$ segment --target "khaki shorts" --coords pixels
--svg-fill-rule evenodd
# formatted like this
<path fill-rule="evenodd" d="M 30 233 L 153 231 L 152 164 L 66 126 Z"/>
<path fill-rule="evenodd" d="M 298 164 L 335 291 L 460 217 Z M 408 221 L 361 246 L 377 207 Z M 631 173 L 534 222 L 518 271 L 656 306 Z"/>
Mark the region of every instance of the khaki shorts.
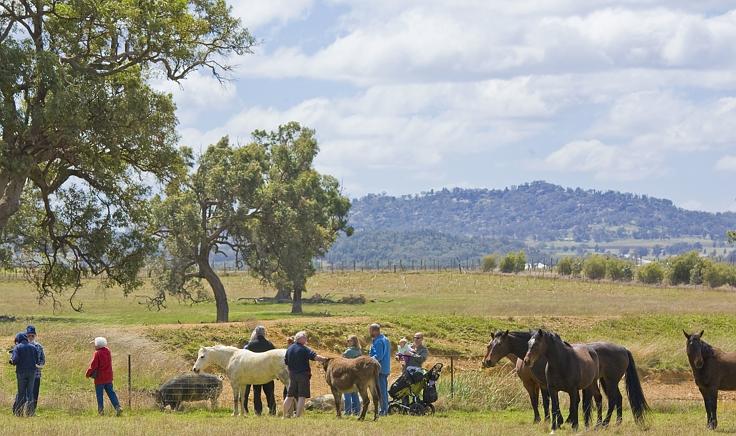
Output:
<path fill-rule="evenodd" d="M 287 397 L 302 398 L 310 398 L 310 384 L 311 374 L 304 372 L 305 373 L 294 374 L 290 374 L 290 378 L 289 385 L 287 391 Z"/>

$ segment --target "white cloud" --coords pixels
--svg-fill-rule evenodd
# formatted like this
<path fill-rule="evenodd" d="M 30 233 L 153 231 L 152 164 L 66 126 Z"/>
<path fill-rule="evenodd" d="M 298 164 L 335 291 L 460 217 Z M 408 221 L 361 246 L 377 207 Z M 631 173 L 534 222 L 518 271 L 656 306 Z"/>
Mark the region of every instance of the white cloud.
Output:
<path fill-rule="evenodd" d="M 243 24 L 251 30 L 258 30 L 269 24 L 275 23 L 282 25 L 292 20 L 303 17 L 313 5 L 313 0 L 228 0 L 232 6 L 234 15 L 240 18 Z"/>
<path fill-rule="evenodd" d="M 597 140 L 578 140 L 566 144 L 546 157 L 544 163 L 548 169 L 560 171 L 593 173 L 598 179 L 628 180 L 640 180 L 660 171 L 658 164 L 658 156 L 645 150 L 605 144 Z"/>
<path fill-rule="evenodd" d="M 723 171 L 736 172 L 736 155 L 727 155 L 722 157 L 717 161 L 715 165 L 715 169 L 719 171 Z"/>
<path fill-rule="evenodd" d="M 296 46 L 275 48 L 269 55 L 254 58 L 244 75 L 259 77 L 304 77 L 348 81 L 360 84 L 370 83 L 445 80 L 452 77 L 464 80 L 498 74 L 602 71 L 621 68 L 686 68 L 700 70 L 717 66 L 733 67 L 736 57 L 736 11 L 707 16 L 696 12 L 658 7 L 650 1 L 651 9 L 641 10 L 617 7 L 594 10 L 560 1 L 549 8 L 539 7 L 537 12 L 528 11 L 524 5 L 503 6 L 511 2 L 462 2 L 449 9 L 443 1 L 374 4 L 368 12 L 360 2 L 344 22 L 341 35 L 330 44 L 310 54 Z"/>

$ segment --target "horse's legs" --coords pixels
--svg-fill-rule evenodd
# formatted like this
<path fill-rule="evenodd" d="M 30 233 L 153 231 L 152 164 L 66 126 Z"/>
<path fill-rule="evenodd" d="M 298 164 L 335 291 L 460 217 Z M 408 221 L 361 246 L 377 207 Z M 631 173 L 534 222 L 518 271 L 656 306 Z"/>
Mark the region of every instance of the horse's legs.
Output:
<path fill-rule="evenodd" d="M 341 418 L 341 412 L 342 408 L 341 406 L 342 396 L 339 390 L 332 388 L 331 391 L 334 398 L 337 417 L 337 418 Z"/>
<path fill-rule="evenodd" d="M 613 387 L 613 391 L 615 395 L 616 401 L 616 407 L 617 419 L 616 424 L 619 425 L 622 423 L 622 419 L 623 411 L 622 413 L 623 401 L 623 396 L 620 390 L 617 381 Z"/>
<path fill-rule="evenodd" d="M 368 387 L 364 385 L 358 387 L 358 391 L 362 401 L 361 414 L 360 412 L 359 420 L 364 420 L 367 413 L 370 402 L 368 391 Z"/>
<path fill-rule="evenodd" d="M 596 424 L 597 426 L 601 425 L 602 421 L 602 394 L 597 382 L 593 386 L 592 395 L 595 400 L 596 407 L 597 411 L 597 419 Z M 603 384 L 603 380 L 601 378 L 600 382 Z M 604 389 L 605 391 L 605 386 Z"/>
<path fill-rule="evenodd" d="M 559 407 L 559 403 L 558 392 L 553 389 L 548 389 L 550 399 L 551 403 L 552 429 L 553 433 L 562 423 L 558 422 L 557 416 L 560 415 Z"/>
<path fill-rule="evenodd" d="M 232 416 L 237 416 L 239 412 L 240 407 L 239 403 L 240 387 L 233 383 L 231 385 L 233 393 L 233 399 L 234 403 Z"/>
<path fill-rule="evenodd" d="M 590 427 L 591 416 L 592 402 L 592 398 L 595 394 L 593 389 L 590 387 L 583 391 L 583 398 L 582 398 L 584 418 L 584 423 L 586 428 Z M 600 393 L 598 390 L 597 394 L 600 395 Z M 595 391 L 597 391 L 596 387 Z"/>
<path fill-rule="evenodd" d="M 550 409 L 549 411 L 550 405 L 550 401 L 549 394 L 546 388 L 547 387 L 542 387 L 541 390 L 542 397 L 542 401 L 544 412 L 545 422 L 550 420 L 550 416 Z"/>
<path fill-rule="evenodd" d="M 600 383 L 606 395 L 607 399 L 608 406 L 606 416 L 601 423 L 604 426 L 608 426 L 612 415 L 616 405 L 616 401 L 615 394 L 612 388 L 609 383 L 607 383 L 605 379 L 601 379 Z"/>
<path fill-rule="evenodd" d="M 707 417 L 707 424 L 708 428 L 712 430 L 716 429 L 717 425 L 717 390 L 709 389 L 701 389 L 701 393 L 704 399 Z"/>
<path fill-rule="evenodd" d="M 580 400 L 580 395 L 579 390 L 575 389 L 570 392 L 570 414 L 569 418 L 571 422 L 572 429 L 577 431 L 579 426 L 578 416 L 578 412 Z"/>
<path fill-rule="evenodd" d="M 534 414 L 534 422 L 537 423 L 541 420 L 539 413 L 538 405 L 539 399 L 539 387 L 536 383 L 531 380 L 523 380 L 523 384 L 529 395 Z"/>

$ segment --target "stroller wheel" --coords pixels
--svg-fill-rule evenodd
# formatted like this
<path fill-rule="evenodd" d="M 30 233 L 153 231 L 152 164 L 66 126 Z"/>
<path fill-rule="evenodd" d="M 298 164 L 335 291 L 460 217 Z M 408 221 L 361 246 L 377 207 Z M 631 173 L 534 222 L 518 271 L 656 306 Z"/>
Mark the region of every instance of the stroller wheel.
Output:
<path fill-rule="evenodd" d="M 430 403 L 429 403 L 424 406 L 426 407 L 425 412 L 426 415 L 434 415 L 435 413 L 435 407 Z"/>
<path fill-rule="evenodd" d="M 390 404 L 388 410 L 388 414 L 391 415 L 406 414 L 406 412 L 402 407 L 401 405 L 397 404 Z"/>
<path fill-rule="evenodd" d="M 416 401 L 409 406 L 409 414 L 412 415 L 417 416 L 421 416 L 425 415 L 426 411 L 425 405 Z"/>

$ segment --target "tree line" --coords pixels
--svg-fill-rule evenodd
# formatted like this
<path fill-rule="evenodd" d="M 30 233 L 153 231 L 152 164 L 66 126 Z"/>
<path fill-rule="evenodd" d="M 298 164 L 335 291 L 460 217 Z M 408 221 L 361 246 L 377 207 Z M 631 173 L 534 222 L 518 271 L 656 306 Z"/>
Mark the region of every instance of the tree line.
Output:
<path fill-rule="evenodd" d="M 0 258 L 0 262 L 22 266 L 41 300 L 50 299 L 57 306 L 65 299 L 76 311 L 83 308 L 76 295 L 86 277 L 102 277 L 104 286 L 119 286 L 126 295 L 142 285 L 139 270 L 155 258 L 154 294 L 150 300 L 151 307 L 164 307 L 168 295 L 195 302 L 203 298 L 202 279 L 211 287 L 216 302 L 218 322 L 229 319 L 225 288 L 208 262 L 226 246 L 240 264 L 247 264 L 251 272 L 293 298 L 293 311 L 299 313 L 307 276 L 313 274 L 312 259 L 325 253 L 340 232 L 351 233 L 346 221 L 350 204 L 334 178 L 318 173 L 312 165 L 318 150 L 314 132 L 292 121 L 272 132 L 256 131 L 248 145 L 232 145 L 226 136 L 196 157 L 190 148 L 178 147 L 175 107 L 171 94 L 154 90 L 149 83 L 154 78 L 177 83 L 200 70 L 224 81 L 233 67 L 224 61 L 228 56 L 250 54 L 257 42 L 223 0 L 165 0 L 154 2 L 44 0 L 0 2 Z"/>
<path fill-rule="evenodd" d="M 726 285 L 736 287 L 736 266 L 700 256 L 698 252 L 694 251 L 658 261 L 654 261 L 639 265 L 628 259 L 594 254 L 586 257 L 567 256 L 560 259 L 553 269 L 561 276 L 583 278 L 591 280 L 600 280 L 607 279 L 612 281 L 627 282 L 637 281 L 644 284 L 657 285 L 663 284 L 674 285 L 703 285 L 716 288 Z M 525 254 L 521 251 L 517 253 L 510 253 L 502 257 L 494 254 L 484 256 L 481 261 L 483 272 L 499 271 L 506 273 L 521 273 L 527 266 Z"/>

